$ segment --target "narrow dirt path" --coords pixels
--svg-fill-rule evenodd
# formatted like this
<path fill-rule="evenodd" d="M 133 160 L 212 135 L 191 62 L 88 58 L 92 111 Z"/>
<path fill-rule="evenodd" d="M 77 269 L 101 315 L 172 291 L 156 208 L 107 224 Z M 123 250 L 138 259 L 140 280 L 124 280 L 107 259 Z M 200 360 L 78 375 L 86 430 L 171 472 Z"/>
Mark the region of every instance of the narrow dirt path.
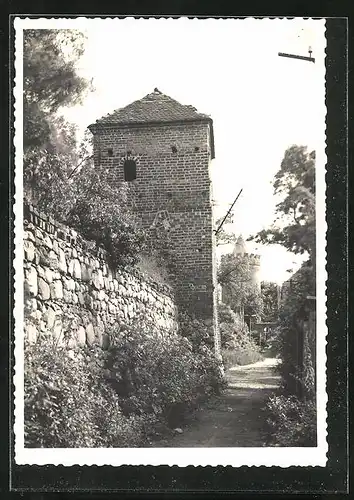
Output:
<path fill-rule="evenodd" d="M 183 429 L 183 433 L 174 435 L 170 438 L 155 443 L 153 447 L 262 447 L 265 443 L 265 437 L 263 433 L 264 423 L 264 416 L 262 412 L 264 401 L 278 386 L 280 380 L 274 369 L 279 360 L 273 358 L 269 358 L 254 364 L 241 367 L 239 366 L 229 369 L 226 375 L 228 383 L 228 387 L 222 395 L 214 398 L 208 403 L 197 411 L 194 421 L 188 426 Z"/>

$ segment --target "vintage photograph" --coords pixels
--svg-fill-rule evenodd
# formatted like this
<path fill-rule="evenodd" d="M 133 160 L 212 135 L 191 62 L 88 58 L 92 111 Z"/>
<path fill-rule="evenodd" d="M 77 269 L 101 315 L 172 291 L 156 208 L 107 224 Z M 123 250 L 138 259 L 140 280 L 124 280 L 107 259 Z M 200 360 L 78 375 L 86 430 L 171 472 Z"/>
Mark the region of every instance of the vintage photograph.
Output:
<path fill-rule="evenodd" d="M 75 19 L 15 19 L 15 306 L 15 459 L 17 464 L 112 465 L 321 465 L 326 465 L 326 370 L 325 77 L 325 19 L 167 19 L 141 18 L 107 19 L 79 17 Z"/>

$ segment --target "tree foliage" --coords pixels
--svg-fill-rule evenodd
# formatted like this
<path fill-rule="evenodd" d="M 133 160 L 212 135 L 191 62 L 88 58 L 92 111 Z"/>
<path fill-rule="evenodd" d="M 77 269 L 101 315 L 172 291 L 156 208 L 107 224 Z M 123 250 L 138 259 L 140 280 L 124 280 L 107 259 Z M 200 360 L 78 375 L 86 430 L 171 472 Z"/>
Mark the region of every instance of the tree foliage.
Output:
<path fill-rule="evenodd" d="M 295 253 L 308 253 L 311 259 L 315 252 L 315 152 L 308 152 L 306 147 L 294 145 L 286 150 L 280 169 L 275 176 L 273 186 L 275 195 L 281 199 L 276 207 L 276 218 L 271 228 L 259 232 L 253 239 L 264 244 L 280 244 Z"/>
<path fill-rule="evenodd" d="M 243 308 L 246 315 L 260 315 L 262 311 L 262 300 L 260 292 L 257 286 L 252 280 L 252 269 L 247 255 L 236 255 L 231 253 L 222 256 L 218 272 L 218 281 L 223 289 L 223 299 L 225 303 L 229 305 L 232 309 L 236 310 Z"/>
<path fill-rule="evenodd" d="M 268 282 L 262 282 L 261 287 L 261 292 L 263 305 L 262 320 L 266 322 L 272 322 L 278 320 L 278 286 L 276 283 Z"/>
<path fill-rule="evenodd" d="M 237 365 L 243 365 L 253 363 L 263 358 L 258 347 L 251 337 L 247 325 L 241 319 L 231 308 L 231 307 L 222 302 L 218 303 L 218 312 L 222 354 L 224 363 L 227 368 Z"/>
<path fill-rule="evenodd" d="M 314 393 L 314 372 L 315 350 L 315 338 L 308 338 L 308 332 L 304 325 L 308 320 L 310 307 L 308 296 L 315 296 L 316 285 L 316 281 L 314 269 L 310 262 L 305 262 L 299 270 L 283 286 L 282 297 L 279 314 L 278 340 L 280 356 L 282 360 L 280 367 L 286 393 L 309 398 L 313 397 Z"/>
<path fill-rule="evenodd" d="M 32 199 L 50 189 L 52 185 L 59 181 L 75 167 L 77 159 L 75 143 L 76 131 L 75 126 L 66 122 L 59 112 L 64 108 L 79 103 L 91 85 L 87 80 L 78 75 L 76 68 L 84 49 L 84 34 L 76 30 L 38 30 L 24 30 L 23 61 L 24 78 L 23 83 L 23 119 L 24 141 L 24 184 L 26 196 Z"/>
<path fill-rule="evenodd" d="M 229 213 L 224 222 L 223 221 L 223 218 L 218 218 L 215 224 L 215 230 L 218 231 L 216 235 L 216 242 L 217 246 L 234 243 L 236 242 L 236 236 L 234 233 L 227 230 L 227 226 L 231 224 L 232 222 L 232 213 Z M 221 228 L 220 226 L 222 222 L 223 222 Z"/>
<path fill-rule="evenodd" d="M 88 130 L 81 143 L 77 144 L 76 127 L 65 120 L 59 111 L 66 107 L 79 103 L 91 85 L 79 76 L 76 69 L 78 61 L 83 53 L 84 36 L 81 32 L 73 30 L 26 30 L 24 34 L 24 167 L 25 195 L 42 210 L 79 231 L 83 237 L 93 241 L 107 250 L 113 266 L 133 264 L 137 262 L 139 252 L 144 244 L 144 236 L 127 207 L 127 186 L 113 187 L 102 173 L 95 169 L 92 158 L 92 136 Z"/>
<path fill-rule="evenodd" d="M 117 187 L 111 185 L 95 168 L 92 162 L 84 168 L 77 176 L 71 186 L 73 202 L 65 221 L 72 227 L 78 230 L 85 238 L 95 241 L 98 246 L 102 246 L 108 253 L 112 266 L 133 265 L 137 263 L 141 252 L 145 245 L 146 237 L 145 232 L 139 227 L 138 222 L 130 211 L 126 208 L 128 195 L 128 185 Z"/>

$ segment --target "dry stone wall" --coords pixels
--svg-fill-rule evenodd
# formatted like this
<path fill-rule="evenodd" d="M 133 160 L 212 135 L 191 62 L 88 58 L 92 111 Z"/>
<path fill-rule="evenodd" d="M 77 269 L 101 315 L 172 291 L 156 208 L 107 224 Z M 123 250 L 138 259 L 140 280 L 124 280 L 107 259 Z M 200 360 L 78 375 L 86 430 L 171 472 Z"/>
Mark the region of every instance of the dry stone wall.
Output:
<path fill-rule="evenodd" d="M 97 249 L 95 243 L 85 241 L 76 231 L 60 224 L 28 204 L 24 208 L 24 281 L 25 303 L 25 335 L 31 342 L 35 342 L 39 335 L 52 335 L 58 344 L 65 344 L 70 346 L 98 344 L 104 348 L 108 345 L 107 327 L 112 324 L 129 323 L 135 318 L 140 315 L 158 325 L 163 333 L 177 331 L 177 309 L 175 305 L 173 290 L 136 271 L 112 270 L 108 264 L 107 255 L 103 249 Z"/>

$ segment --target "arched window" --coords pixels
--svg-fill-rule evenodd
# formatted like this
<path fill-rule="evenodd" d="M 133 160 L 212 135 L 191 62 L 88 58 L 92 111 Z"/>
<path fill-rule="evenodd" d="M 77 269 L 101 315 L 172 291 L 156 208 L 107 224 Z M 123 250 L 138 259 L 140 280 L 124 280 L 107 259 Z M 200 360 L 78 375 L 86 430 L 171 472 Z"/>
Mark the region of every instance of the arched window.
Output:
<path fill-rule="evenodd" d="M 127 181 L 132 181 L 136 179 L 136 165 L 135 161 L 128 159 L 124 161 L 124 180 Z"/>

